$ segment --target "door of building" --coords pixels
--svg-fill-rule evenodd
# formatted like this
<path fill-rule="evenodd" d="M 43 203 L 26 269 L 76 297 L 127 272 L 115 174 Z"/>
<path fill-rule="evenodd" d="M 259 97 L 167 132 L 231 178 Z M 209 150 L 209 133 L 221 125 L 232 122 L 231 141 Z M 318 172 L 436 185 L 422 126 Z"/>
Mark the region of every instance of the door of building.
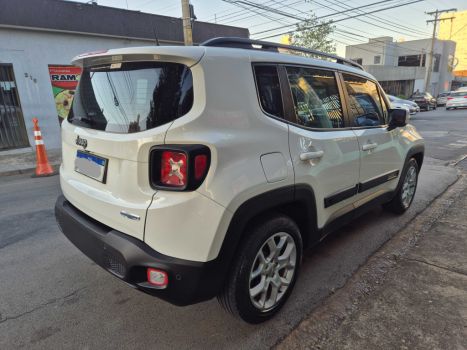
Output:
<path fill-rule="evenodd" d="M 5 150 L 19 148 L 28 147 L 29 143 L 26 131 L 15 80 L 13 72 L 13 68 L 11 64 L 0 64 L 0 151 Z"/>

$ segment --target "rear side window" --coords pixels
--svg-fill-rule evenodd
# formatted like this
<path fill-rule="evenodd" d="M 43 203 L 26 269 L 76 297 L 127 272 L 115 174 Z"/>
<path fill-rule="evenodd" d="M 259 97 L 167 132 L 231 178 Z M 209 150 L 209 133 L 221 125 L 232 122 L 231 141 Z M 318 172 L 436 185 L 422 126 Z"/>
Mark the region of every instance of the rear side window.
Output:
<path fill-rule="evenodd" d="M 316 69 L 297 67 L 287 67 L 287 74 L 292 93 L 294 104 L 297 124 L 312 128 L 340 128 L 344 127 L 342 108 L 335 76 L 333 72 Z"/>
<path fill-rule="evenodd" d="M 133 133 L 154 128 L 172 121 L 188 113 L 193 106 L 193 81 L 190 69 L 185 65 L 173 63 L 145 62 L 129 62 L 120 64 L 114 64 L 112 69 L 110 64 L 84 68 L 79 82 L 68 118 L 68 122 L 88 128 L 120 133 Z"/>
<path fill-rule="evenodd" d="M 467 91 L 463 92 L 459 92 L 451 93 L 449 97 L 456 98 L 467 97 Z"/>
<path fill-rule="evenodd" d="M 256 78 L 258 93 L 260 104 L 264 112 L 277 117 L 282 118 L 284 117 L 281 89 L 278 76 L 277 67 L 272 65 L 265 66 L 254 66 L 254 70 Z"/>
<path fill-rule="evenodd" d="M 373 126 L 377 126 L 386 124 L 384 116 L 383 108 L 378 90 L 377 85 L 368 79 L 361 77 L 347 74 L 343 74 L 345 84 L 348 94 L 351 107 L 351 117 L 352 115 L 355 127 Z"/>

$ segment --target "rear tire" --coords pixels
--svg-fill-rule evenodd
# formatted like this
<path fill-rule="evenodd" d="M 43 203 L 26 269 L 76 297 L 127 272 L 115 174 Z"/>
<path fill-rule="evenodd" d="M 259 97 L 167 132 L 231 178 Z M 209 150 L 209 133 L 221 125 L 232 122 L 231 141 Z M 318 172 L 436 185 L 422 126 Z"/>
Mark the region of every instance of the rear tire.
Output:
<path fill-rule="evenodd" d="M 283 306 L 292 292 L 300 270 L 303 246 L 301 236 L 297 225 L 291 218 L 285 215 L 276 213 L 272 213 L 261 216 L 247 227 L 244 238 L 239 244 L 238 250 L 233 259 L 230 271 L 217 298 L 222 307 L 233 316 L 242 321 L 251 324 L 258 324 L 266 321 L 273 317 Z"/>
<path fill-rule="evenodd" d="M 448 111 L 452 108 L 447 107 L 446 106 L 446 111 Z"/>
<path fill-rule="evenodd" d="M 403 182 L 399 186 L 399 188 L 396 194 L 392 200 L 382 205 L 383 209 L 390 212 L 397 214 L 402 214 L 409 208 L 413 201 L 415 194 L 418 182 L 418 178 L 419 168 L 418 164 L 414 158 L 411 158 L 405 167 L 401 175 L 400 181 Z"/>

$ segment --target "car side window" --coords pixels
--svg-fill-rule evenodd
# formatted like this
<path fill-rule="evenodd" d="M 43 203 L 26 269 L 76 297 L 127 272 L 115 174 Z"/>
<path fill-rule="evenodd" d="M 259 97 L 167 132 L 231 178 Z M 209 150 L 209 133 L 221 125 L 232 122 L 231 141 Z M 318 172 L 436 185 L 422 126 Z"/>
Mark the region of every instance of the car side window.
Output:
<path fill-rule="evenodd" d="M 330 71 L 309 68 L 297 67 L 287 67 L 286 69 L 295 109 L 296 120 L 297 124 L 312 128 L 344 128 L 344 122 L 340 97 L 334 72 Z"/>
<path fill-rule="evenodd" d="M 386 124 L 383 111 L 383 108 L 377 86 L 375 83 L 365 78 L 348 74 L 343 74 L 345 84 L 351 107 L 351 117 L 353 117 L 355 127 L 375 126 L 384 125 Z"/>
<path fill-rule="evenodd" d="M 256 78 L 259 102 L 263 110 L 267 113 L 280 118 L 284 117 L 281 89 L 280 86 L 277 68 L 275 65 L 266 65 L 264 66 L 254 66 L 254 70 Z"/>

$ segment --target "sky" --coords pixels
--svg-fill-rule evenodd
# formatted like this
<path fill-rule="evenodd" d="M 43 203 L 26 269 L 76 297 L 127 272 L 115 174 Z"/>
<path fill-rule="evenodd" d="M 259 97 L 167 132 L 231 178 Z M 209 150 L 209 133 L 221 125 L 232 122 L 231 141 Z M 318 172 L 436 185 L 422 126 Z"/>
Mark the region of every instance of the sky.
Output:
<path fill-rule="evenodd" d="M 252 39 L 260 39 L 270 41 L 279 42 L 284 33 L 294 29 L 293 24 L 297 23 L 300 19 L 312 14 L 327 20 L 334 19 L 337 30 L 331 37 L 337 45 L 337 54 L 345 57 L 345 46 L 365 43 L 371 38 L 389 36 L 396 40 L 402 39 L 406 41 L 431 38 L 434 24 L 425 22 L 435 18 L 425 13 L 434 11 L 455 8 L 459 11 L 467 10 L 467 0 L 313 0 L 243 0 L 246 2 L 263 5 L 285 13 L 281 15 L 252 6 L 241 8 L 233 4 L 238 0 L 191 0 L 198 21 L 209 22 L 233 26 L 248 28 Z M 128 9 L 178 18 L 182 17 L 181 0 L 97 0 L 99 5 Z M 407 3 L 411 4 L 351 19 L 347 18 L 361 14 Z M 376 5 L 364 7 L 357 11 L 348 11 L 339 15 L 330 15 L 353 8 L 365 6 L 372 4 Z"/>

